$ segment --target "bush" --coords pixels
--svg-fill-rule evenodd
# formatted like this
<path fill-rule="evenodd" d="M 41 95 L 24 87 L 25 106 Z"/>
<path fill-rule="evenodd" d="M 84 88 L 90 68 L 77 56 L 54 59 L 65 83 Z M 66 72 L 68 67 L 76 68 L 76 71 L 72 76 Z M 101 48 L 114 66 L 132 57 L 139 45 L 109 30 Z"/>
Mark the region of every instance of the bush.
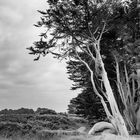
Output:
<path fill-rule="evenodd" d="M 9 114 L 11 115 L 12 114 L 34 114 L 34 110 L 32 109 L 25 108 L 21 108 L 16 110 L 9 109 L 5 109 L 0 111 L 1 116 L 2 115 Z"/>
<path fill-rule="evenodd" d="M 38 108 L 35 113 L 39 115 L 46 115 L 44 114 L 56 115 L 57 113 L 53 110 L 46 108 Z"/>

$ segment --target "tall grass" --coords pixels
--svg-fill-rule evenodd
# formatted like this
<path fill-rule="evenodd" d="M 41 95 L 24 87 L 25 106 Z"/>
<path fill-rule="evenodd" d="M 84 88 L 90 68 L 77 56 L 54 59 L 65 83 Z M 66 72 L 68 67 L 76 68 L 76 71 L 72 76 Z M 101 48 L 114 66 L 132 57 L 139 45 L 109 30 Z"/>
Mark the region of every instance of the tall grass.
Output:
<path fill-rule="evenodd" d="M 30 138 L 28 137 L 29 138 L 25 137 L 12 137 L 8 138 L 0 137 L 0 140 L 61 140 L 61 138 L 59 137 L 55 137 L 47 138 L 49 137 L 45 138 L 31 137 Z"/>
<path fill-rule="evenodd" d="M 134 136 L 129 138 L 125 138 L 120 136 L 116 136 L 111 134 L 103 134 L 105 135 L 95 136 L 82 135 L 72 136 L 66 136 L 60 135 L 62 136 L 58 135 L 60 136 L 46 137 L 37 137 L 37 136 L 32 138 L 30 137 L 26 138 L 28 137 L 18 137 L 6 138 L 0 137 L 0 140 L 140 140 L 140 136 L 136 136 L 136 137 Z"/>

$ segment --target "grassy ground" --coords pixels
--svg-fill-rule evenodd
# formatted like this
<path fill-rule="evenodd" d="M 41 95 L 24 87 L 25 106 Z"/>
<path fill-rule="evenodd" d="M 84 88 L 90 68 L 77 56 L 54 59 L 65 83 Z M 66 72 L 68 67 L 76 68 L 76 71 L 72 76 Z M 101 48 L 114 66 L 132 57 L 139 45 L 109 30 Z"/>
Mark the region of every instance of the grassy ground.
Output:
<path fill-rule="evenodd" d="M 105 134 L 98 136 L 91 136 L 84 134 L 86 135 L 69 136 L 71 135 L 67 136 L 62 135 L 50 137 L 41 137 L 43 138 L 39 137 L 41 138 L 37 137 L 32 138 L 22 137 L 23 138 L 19 137 L 8 138 L 0 137 L 0 140 L 140 140 L 140 136 L 134 136 L 129 138 L 125 138 L 123 137 L 110 134 Z"/>
<path fill-rule="evenodd" d="M 35 136 L 43 138 L 43 137 L 47 137 L 51 135 L 52 136 L 57 134 L 55 133 L 59 133 L 63 131 L 63 130 L 68 133 L 68 132 L 73 131 L 81 127 L 81 126 L 85 126 L 87 129 L 88 127 L 87 121 L 81 118 L 70 118 L 66 116 L 62 115 L 18 115 L 14 114 L 12 115 L 1 115 L 0 118 L 0 136 L 8 138 L 10 138 L 14 136 L 16 137 L 21 136 L 19 137 L 26 136 L 30 138 Z"/>
<path fill-rule="evenodd" d="M 62 115 L 17 115 L 13 114 L 15 115 L 1 115 L 0 118 L 0 140 L 140 140 L 140 137 L 136 136 L 135 138 L 129 137 L 131 138 L 124 138 L 117 136 L 109 134 L 97 136 L 91 136 L 87 135 L 87 131 L 89 130 L 89 126 L 86 120 L 76 117 L 69 117 Z M 83 126 L 87 129 L 83 131 L 80 130 L 83 130 Z"/>
<path fill-rule="evenodd" d="M 69 117 L 62 115 L 22 115 L 15 114 L 11 115 L 1 115 L 0 118 L 0 140 L 69 140 L 73 139 L 73 138 L 77 140 L 85 136 L 76 136 L 79 135 L 79 131 L 77 131 L 81 126 L 85 126 L 88 130 L 88 126 L 87 121 L 81 118 L 75 117 Z"/>

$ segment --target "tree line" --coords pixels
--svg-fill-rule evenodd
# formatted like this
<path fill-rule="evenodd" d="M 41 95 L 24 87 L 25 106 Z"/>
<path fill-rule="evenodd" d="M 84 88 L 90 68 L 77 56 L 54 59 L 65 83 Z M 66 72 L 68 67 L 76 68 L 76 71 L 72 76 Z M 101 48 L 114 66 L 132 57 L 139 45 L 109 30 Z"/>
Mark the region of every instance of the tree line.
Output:
<path fill-rule="evenodd" d="M 49 114 L 56 115 L 57 113 L 53 110 L 46 108 L 36 108 L 38 109 L 34 111 L 33 109 L 25 108 L 22 108 L 18 109 L 4 109 L 0 111 L 0 115 L 4 115 L 19 114 L 31 114 L 42 115 Z"/>

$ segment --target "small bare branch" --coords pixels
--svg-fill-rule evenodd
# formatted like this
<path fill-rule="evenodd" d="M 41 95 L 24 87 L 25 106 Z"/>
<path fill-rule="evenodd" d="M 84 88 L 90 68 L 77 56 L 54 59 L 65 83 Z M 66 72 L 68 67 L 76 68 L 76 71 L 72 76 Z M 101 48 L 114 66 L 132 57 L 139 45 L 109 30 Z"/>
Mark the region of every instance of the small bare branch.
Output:
<path fill-rule="evenodd" d="M 131 94 L 131 92 L 129 82 L 128 74 L 125 63 L 124 65 L 124 69 L 126 81 L 127 91 L 127 99 L 129 95 L 131 101 L 130 101 L 132 104 L 133 100 Z"/>
<path fill-rule="evenodd" d="M 93 33 L 92 33 L 90 28 L 88 24 L 88 29 L 91 36 L 91 40 L 94 42 L 98 41 L 97 40 L 94 35 L 96 34 L 99 28 L 98 26 Z"/>
<path fill-rule="evenodd" d="M 97 27 L 94 32 L 93 34 L 96 34 L 99 28 L 100 27 Z"/>
<path fill-rule="evenodd" d="M 95 61 L 95 57 L 94 57 L 92 52 L 91 51 L 89 47 L 89 45 L 86 46 L 89 53 L 89 54 L 94 61 Z"/>
<path fill-rule="evenodd" d="M 100 35 L 98 39 L 98 41 L 99 43 L 101 39 L 105 29 L 106 25 L 105 21 L 103 24 L 103 27 L 101 31 Z"/>
<path fill-rule="evenodd" d="M 125 94 L 123 90 L 121 81 L 120 80 L 120 74 L 118 61 L 115 55 L 114 54 L 114 58 L 116 63 L 116 67 L 117 81 L 117 85 L 119 92 L 120 95 L 123 103 L 124 103 L 125 107 L 127 107 L 126 103 L 127 101 L 126 96 L 125 98 Z"/>

